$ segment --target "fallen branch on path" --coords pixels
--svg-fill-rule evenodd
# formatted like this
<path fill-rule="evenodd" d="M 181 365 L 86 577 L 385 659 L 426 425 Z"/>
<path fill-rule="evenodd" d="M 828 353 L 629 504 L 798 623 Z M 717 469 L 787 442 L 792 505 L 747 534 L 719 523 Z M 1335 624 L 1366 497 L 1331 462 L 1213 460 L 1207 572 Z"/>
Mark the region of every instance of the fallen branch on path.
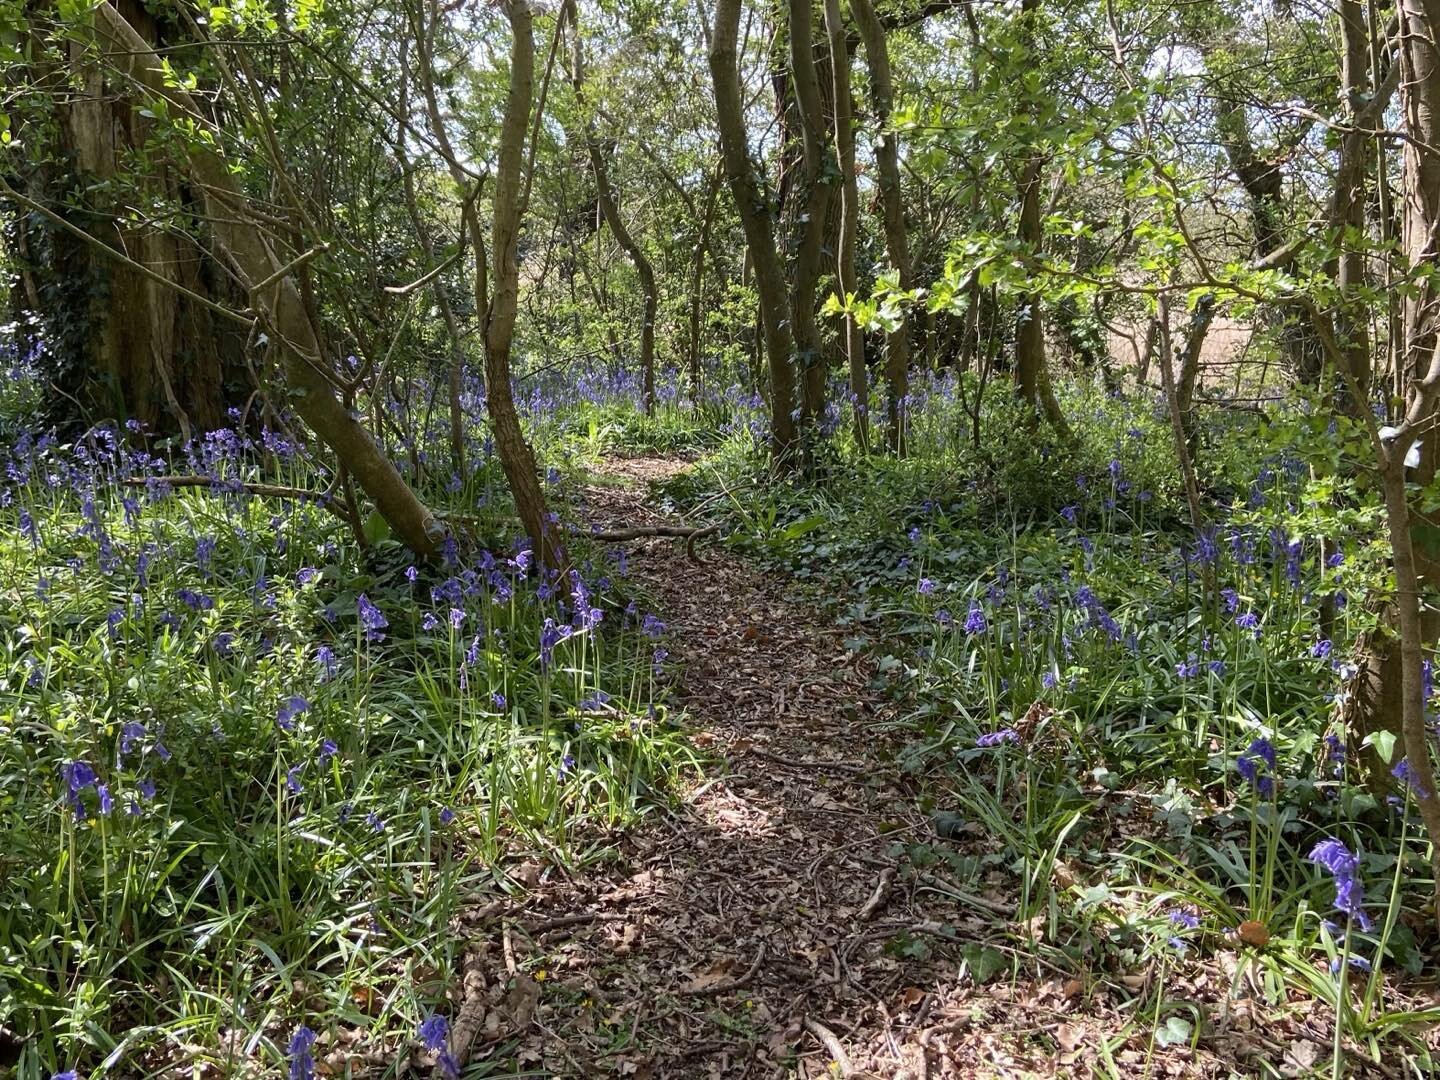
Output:
<path fill-rule="evenodd" d="M 622 921 L 628 917 L 622 913 L 587 911 L 557 917 L 522 927 L 533 937 L 564 928 L 599 921 Z"/>
<path fill-rule="evenodd" d="M 847 1054 L 835 1033 L 823 1024 L 807 1016 L 804 1027 L 819 1040 L 830 1054 L 837 1068 L 838 1075 L 843 1078 L 851 1074 L 852 1068 Z"/>
<path fill-rule="evenodd" d="M 690 560 L 698 563 L 703 561 L 695 553 L 694 545 L 696 540 L 719 532 L 722 526 L 718 523 L 704 527 L 671 525 L 639 526 L 599 531 L 591 534 L 592 539 L 604 542 L 623 542 L 637 539 L 657 537 L 683 538 L 686 542 L 686 554 Z"/>
<path fill-rule="evenodd" d="M 204 488 L 220 494 L 246 493 L 257 496 L 308 501 L 321 506 L 348 524 L 353 523 L 350 514 L 342 505 L 336 503 L 329 492 L 281 485 L 216 478 L 202 475 L 172 475 L 122 479 L 122 485 L 130 487 L 149 487 L 153 485 L 163 485 L 173 488 Z"/>
<path fill-rule="evenodd" d="M 865 921 L 872 917 L 885 899 L 895 876 L 895 869 L 887 866 L 881 873 L 873 893 L 859 912 L 857 916 L 858 921 Z"/>

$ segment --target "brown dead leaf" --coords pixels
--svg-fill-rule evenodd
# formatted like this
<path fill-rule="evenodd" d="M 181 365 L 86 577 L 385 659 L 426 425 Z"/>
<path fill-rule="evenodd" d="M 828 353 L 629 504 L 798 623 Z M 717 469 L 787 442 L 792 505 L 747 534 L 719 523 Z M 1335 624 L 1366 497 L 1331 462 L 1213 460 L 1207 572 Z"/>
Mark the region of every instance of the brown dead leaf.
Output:
<path fill-rule="evenodd" d="M 722 985 L 730 980 L 736 966 L 736 961 L 732 958 L 725 958 L 717 962 L 704 972 L 695 976 L 684 985 L 683 991 L 691 994 L 702 993 L 718 985 Z"/>
<path fill-rule="evenodd" d="M 1072 978 L 1065 981 L 1062 987 L 1062 995 L 1065 999 L 1072 1000 L 1078 999 L 1083 994 L 1084 988 L 1083 981 L 1077 978 Z"/>
<path fill-rule="evenodd" d="M 373 987 L 361 985 L 352 989 L 351 994 L 352 1001 L 357 1009 L 366 1016 L 375 1017 L 379 1016 L 384 1006 L 384 996 Z"/>
<path fill-rule="evenodd" d="M 1267 927 L 1262 922 L 1255 920 L 1248 920 L 1241 923 L 1236 934 L 1242 943 L 1253 948 L 1262 948 L 1270 942 L 1270 933 Z"/>
<path fill-rule="evenodd" d="M 521 975 L 506 995 L 502 1007 L 508 1018 L 513 1031 L 519 1032 L 528 1028 L 542 993 L 541 984 L 530 977 Z"/>
<path fill-rule="evenodd" d="M 1083 1041 L 1083 1034 L 1080 1029 L 1072 1025 L 1063 1023 L 1056 1026 L 1054 1033 L 1057 1044 L 1063 1053 L 1069 1053 L 1075 1050 Z"/>

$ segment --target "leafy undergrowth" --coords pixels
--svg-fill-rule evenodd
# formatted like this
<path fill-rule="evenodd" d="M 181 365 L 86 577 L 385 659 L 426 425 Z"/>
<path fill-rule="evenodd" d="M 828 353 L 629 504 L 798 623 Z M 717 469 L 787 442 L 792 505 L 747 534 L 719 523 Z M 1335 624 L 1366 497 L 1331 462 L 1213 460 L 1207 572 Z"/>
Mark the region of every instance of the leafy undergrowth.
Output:
<path fill-rule="evenodd" d="M 1428 849 L 1393 741 L 1382 734 L 1353 746 L 1336 716 L 1356 678 L 1352 655 L 1383 597 L 1385 550 L 1374 504 L 1304 460 L 1304 417 L 1208 433 L 1210 527 L 1198 538 L 1185 521 L 1167 431 L 1151 403 L 1085 396 L 1067 401 L 1083 441 L 1066 446 L 1004 419 L 1008 401 L 987 402 L 986 431 L 1015 431 L 1005 442 L 978 450 L 940 435 L 964 425 L 952 390 L 919 396 L 910 458 L 862 460 L 842 444 L 814 484 L 775 483 L 738 440 L 669 487 L 669 499 L 692 515 L 727 521 L 738 545 L 811 581 L 847 631 L 851 649 L 870 653 L 898 705 L 903 767 L 915 780 L 937 836 L 897 852 L 1009 912 L 1000 936 L 1058 973 L 1101 987 L 1128 1020 L 1110 1049 L 1143 1032 L 1152 1046 L 1207 1042 L 1239 1030 L 1274 1042 L 1273 1071 L 1333 1070 L 1395 1054 L 1428 1076 L 1440 1010 L 1421 971 L 1434 969 Z M 1106 1050 L 1103 1067 L 1125 1075 Z"/>
<path fill-rule="evenodd" d="M 602 839 L 668 797 L 674 777 L 694 762 L 661 701 L 660 658 L 619 571 L 603 562 L 563 582 L 545 578 L 519 546 L 451 548 L 440 565 L 417 569 L 394 541 L 361 542 L 315 501 L 254 497 L 239 482 L 258 479 L 319 491 L 328 479 L 273 433 L 258 444 L 234 430 L 213 433 L 170 465 L 148 450 L 142 433 L 98 430 L 72 446 L 24 436 L 8 452 L 0 518 L 0 1007 L 0 1070 L 27 1079 L 66 1069 L 150 1076 L 171 1067 L 281 1071 L 295 1054 L 338 1055 L 329 1067 L 391 1067 L 459 978 L 455 913 L 513 887 L 503 865 L 530 852 L 570 866 L 607 856 Z M 493 545 L 505 532 L 498 468 L 485 455 L 447 497 L 491 516 L 466 521 Z M 204 486 L 177 489 L 155 477 L 172 469 L 209 478 Z"/>

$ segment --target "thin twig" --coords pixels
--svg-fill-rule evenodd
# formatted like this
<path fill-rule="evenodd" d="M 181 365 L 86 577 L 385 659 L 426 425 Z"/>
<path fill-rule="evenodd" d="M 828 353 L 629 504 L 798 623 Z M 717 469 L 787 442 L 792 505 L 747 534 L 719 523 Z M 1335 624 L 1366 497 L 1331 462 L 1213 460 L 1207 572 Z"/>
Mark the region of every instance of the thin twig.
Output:
<path fill-rule="evenodd" d="M 756 956 L 749 969 L 739 977 L 694 989 L 682 988 L 679 993 L 693 997 L 709 997 L 723 994 L 746 987 L 755 977 L 761 968 L 766 952 L 765 943 L 761 942 Z"/>

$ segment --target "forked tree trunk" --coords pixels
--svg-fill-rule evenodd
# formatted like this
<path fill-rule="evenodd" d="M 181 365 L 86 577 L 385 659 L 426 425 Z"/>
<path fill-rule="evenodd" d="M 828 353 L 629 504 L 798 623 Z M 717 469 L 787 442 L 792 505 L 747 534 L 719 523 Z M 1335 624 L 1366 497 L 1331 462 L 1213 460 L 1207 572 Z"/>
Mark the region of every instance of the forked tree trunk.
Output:
<path fill-rule="evenodd" d="M 741 0 L 717 0 L 711 45 L 708 58 L 716 100 L 717 121 L 724 167 L 746 238 L 759 296 L 760 318 L 769 377 L 770 449 L 773 463 L 780 469 L 794 468 L 797 439 L 795 422 L 792 414 L 795 392 L 793 361 L 794 343 L 789 322 L 785 276 L 775 241 L 774 211 L 768 193 L 762 189 L 755 164 L 750 157 L 738 71 L 737 45 Z"/>
<path fill-rule="evenodd" d="M 894 93 L 885 31 L 869 0 L 851 0 L 851 10 L 865 51 L 870 74 L 873 114 L 879 133 L 879 141 L 875 149 L 884 231 L 888 258 L 899 279 L 900 289 L 907 290 L 913 287 L 913 275 L 903 211 L 897 138 L 890 124 Z M 888 338 L 885 368 L 887 390 L 887 437 L 891 451 L 902 456 L 905 452 L 905 401 L 908 394 L 910 343 L 908 321 L 904 321 Z"/>
<path fill-rule="evenodd" d="M 496 448 L 520 517 L 542 566 L 558 569 L 565 565 L 566 554 L 559 528 L 547 520 L 548 513 L 533 452 L 524 435 L 514 403 L 511 382 L 510 354 L 518 306 L 519 278 L 518 244 L 523 194 L 523 165 L 534 90 L 534 55 L 533 16 L 529 0 L 506 0 L 504 8 L 512 30 L 509 82 L 496 163 L 491 246 L 494 262 L 494 286 L 485 321 L 485 361 L 487 406 L 495 434 Z M 482 281 L 477 275 L 477 303 L 483 304 Z"/>
<path fill-rule="evenodd" d="M 298 288 L 256 224 L 246 219 L 248 201 L 238 188 L 222 153 L 218 135 L 184 89 L 172 84 L 159 58 L 108 1 L 94 8 L 96 39 L 106 60 L 213 138 L 190 140 L 186 162 L 202 192 L 216 243 L 251 292 L 251 302 L 263 311 L 280 344 L 290 401 L 300 417 L 333 452 L 401 540 L 419 555 L 428 556 L 436 551 L 445 531 L 434 515 L 416 496 L 364 427 L 338 399 Z"/>
<path fill-rule="evenodd" d="M 841 206 L 837 252 L 837 278 L 842 299 L 852 301 L 858 288 L 855 265 L 856 238 L 858 230 L 858 195 L 850 72 L 850 58 L 840 0 L 824 0 L 824 13 L 832 70 L 836 154 L 841 177 Z M 868 399 L 869 393 L 863 333 L 853 316 L 847 315 L 843 317 L 844 350 L 847 360 L 850 394 L 853 402 L 855 439 L 862 452 L 867 450 L 869 442 Z"/>

